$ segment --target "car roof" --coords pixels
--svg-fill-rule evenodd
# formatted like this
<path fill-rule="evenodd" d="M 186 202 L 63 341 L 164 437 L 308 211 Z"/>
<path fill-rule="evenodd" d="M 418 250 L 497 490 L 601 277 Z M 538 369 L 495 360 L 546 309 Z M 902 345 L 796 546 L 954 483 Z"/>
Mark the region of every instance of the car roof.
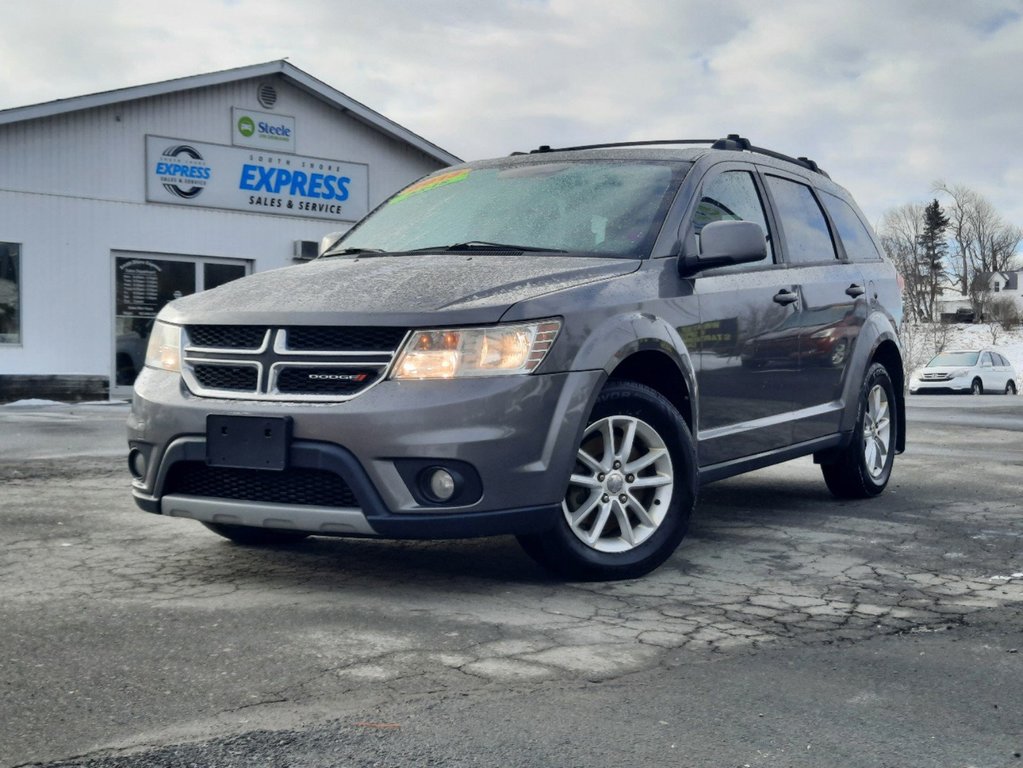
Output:
<path fill-rule="evenodd" d="M 826 172 L 819 168 L 815 162 L 805 157 L 795 158 L 772 150 L 754 146 L 748 140 L 731 133 L 727 138 L 713 140 L 679 139 L 611 143 L 562 148 L 541 147 L 529 152 L 515 152 L 508 156 L 470 162 L 454 167 L 487 168 L 567 161 L 601 160 L 615 162 L 635 162 L 639 161 L 696 163 L 707 156 L 722 161 L 754 163 L 798 175 L 814 186 L 850 200 L 848 191 L 832 181 Z"/>

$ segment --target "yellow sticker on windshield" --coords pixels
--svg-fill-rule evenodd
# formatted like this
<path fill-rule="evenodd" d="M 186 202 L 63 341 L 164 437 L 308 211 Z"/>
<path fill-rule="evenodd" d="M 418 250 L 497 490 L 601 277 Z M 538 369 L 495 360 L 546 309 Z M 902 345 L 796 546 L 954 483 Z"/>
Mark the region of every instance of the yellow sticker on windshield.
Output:
<path fill-rule="evenodd" d="M 442 186 L 463 181 L 470 175 L 472 169 L 463 169 L 465 170 L 454 171 L 430 177 L 416 183 L 405 189 L 390 200 L 390 203 L 396 203 L 416 194 Z"/>

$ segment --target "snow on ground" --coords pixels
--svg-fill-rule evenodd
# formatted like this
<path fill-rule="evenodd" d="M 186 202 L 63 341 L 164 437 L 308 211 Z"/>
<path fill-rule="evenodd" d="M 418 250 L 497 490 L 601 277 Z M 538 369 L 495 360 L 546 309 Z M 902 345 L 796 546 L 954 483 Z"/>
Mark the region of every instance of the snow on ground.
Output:
<path fill-rule="evenodd" d="M 1000 324 L 937 324 L 905 324 L 901 334 L 904 350 L 907 373 L 923 365 L 938 352 L 956 350 L 994 349 L 1007 358 L 1013 366 L 1017 375 L 1017 384 L 1023 383 L 1023 325 L 1006 331 Z"/>

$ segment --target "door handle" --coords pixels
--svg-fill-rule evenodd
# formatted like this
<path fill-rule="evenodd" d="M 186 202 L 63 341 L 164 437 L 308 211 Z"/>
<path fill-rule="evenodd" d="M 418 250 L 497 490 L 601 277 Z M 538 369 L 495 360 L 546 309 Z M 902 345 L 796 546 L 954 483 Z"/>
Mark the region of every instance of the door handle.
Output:
<path fill-rule="evenodd" d="M 849 296 L 855 298 L 860 296 L 865 293 L 865 289 L 861 285 L 853 283 L 846 289 L 845 293 Z"/>
<path fill-rule="evenodd" d="M 792 291 L 786 289 L 782 289 L 773 297 L 773 301 L 781 305 L 788 305 L 794 303 L 798 300 L 798 294 Z"/>

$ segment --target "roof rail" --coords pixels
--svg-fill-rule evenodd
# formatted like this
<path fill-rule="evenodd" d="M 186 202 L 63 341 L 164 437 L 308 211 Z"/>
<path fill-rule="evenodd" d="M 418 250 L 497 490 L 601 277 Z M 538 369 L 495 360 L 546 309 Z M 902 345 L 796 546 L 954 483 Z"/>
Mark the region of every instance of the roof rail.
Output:
<path fill-rule="evenodd" d="M 683 139 L 661 140 L 633 141 L 554 148 L 548 145 L 543 145 L 528 154 L 538 154 L 582 150 L 603 149 L 626 147 L 664 145 L 709 145 L 712 150 L 748 151 L 792 163 L 829 178 L 831 177 L 813 161 L 805 157 L 793 157 L 768 149 L 755 146 L 747 139 L 735 134 L 728 134 L 725 138 L 713 139 Z M 515 155 L 526 154 L 517 151 Z"/>
<path fill-rule="evenodd" d="M 554 148 L 548 145 L 542 145 L 536 149 L 530 151 L 529 154 L 583 150 L 615 148 L 641 146 L 666 145 L 711 145 L 720 140 L 710 139 L 675 139 L 671 140 L 654 140 L 605 143 Z"/>

